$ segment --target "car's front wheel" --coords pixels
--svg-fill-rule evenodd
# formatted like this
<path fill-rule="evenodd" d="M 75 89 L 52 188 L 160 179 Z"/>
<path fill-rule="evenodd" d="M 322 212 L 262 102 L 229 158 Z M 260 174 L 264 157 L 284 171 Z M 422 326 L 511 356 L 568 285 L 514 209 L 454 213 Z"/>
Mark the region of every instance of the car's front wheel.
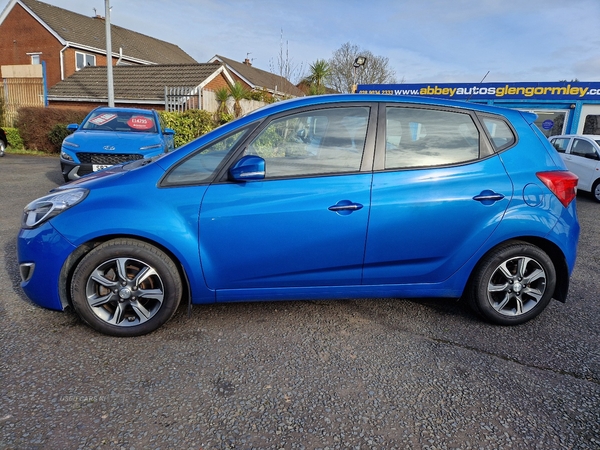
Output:
<path fill-rule="evenodd" d="M 124 337 L 143 335 L 156 330 L 173 316 L 179 304 L 182 293 L 181 278 L 174 262 L 161 250 L 144 242 L 130 239 L 114 239 L 97 246 L 84 257 L 74 270 L 71 285 L 71 295 L 74 308 L 83 320 L 93 328 L 105 334 Z"/>
<path fill-rule="evenodd" d="M 0 157 L 2 157 L 4 156 L 6 147 L 3 141 L 0 141 Z"/>
<path fill-rule="evenodd" d="M 542 312 L 551 300 L 555 288 L 556 278 L 556 273 L 553 262 L 545 252 L 536 246 L 520 241 L 513 241 L 495 249 L 480 261 L 472 277 L 468 295 L 470 303 L 474 310 L 488 320 L 494 323 L 504 325 L 514 325 L 523 323 L 535 317 Z"/>

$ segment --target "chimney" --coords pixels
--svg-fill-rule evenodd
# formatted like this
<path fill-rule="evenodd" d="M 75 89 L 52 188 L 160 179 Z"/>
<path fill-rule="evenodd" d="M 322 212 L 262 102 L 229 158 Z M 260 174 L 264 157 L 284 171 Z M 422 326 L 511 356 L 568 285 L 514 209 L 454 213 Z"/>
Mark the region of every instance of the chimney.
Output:
<path fill-rule="evenodd" d="M 253 66 L 252 65 L 251 61 L 247 58 L 246 58 L 243 63 L 244 64 L 249 66 Z"/>

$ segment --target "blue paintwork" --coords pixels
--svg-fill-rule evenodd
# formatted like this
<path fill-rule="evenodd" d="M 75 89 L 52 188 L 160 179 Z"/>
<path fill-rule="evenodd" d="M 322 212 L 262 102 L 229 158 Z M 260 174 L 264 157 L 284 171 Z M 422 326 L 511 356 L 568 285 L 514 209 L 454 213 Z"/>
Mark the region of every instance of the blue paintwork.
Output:
<path fill-rule="evenodd" d="M 567 265 L 567 278 L 574 266 L 579 232 L 574 200 L 566 209 L 536 176 L 535 172 L 566 169 L 548 142 L 531 129 L 532 116 L 514 110 L 442 100 L 402 97 L 337 95 L 319 96 L 277 103 L 222 127 L 147 164 L 135 163 L 117 166 L 64 185 L 60 189 L 80 186 L 90 190 L 85 200 L 34 229 L 21 229 L 18 240 L 18 263 L 36 263 L 32 279 L 21 284 L 25 292 L 37 304 L 60 311 L 68 303 L 59 273 L 71 270 L 69 255 L 89 242 L 127 236 L 154 243 L 173 256 L 188 278 L 193 303 L 281 299 L 442 296 L 460 297 L 475 266 L 489 250 L 506 241 L 517 238 L 547 243 Z M 239 165 L 235 177 L 198 185 L 169 187 L 161 186 L 161 179 L 170 168 L 205 145 L 244 126 L 257 126 L 272 116 L 306 106 L 354 103 L 376 106 L 377 102 L 436 105 L 479 111 L 506 117 L 518 133 L 518 143 L 511 148 L 472 163 L 436 168 L 400 170 L 372 170 L 376 163 L 364 164 L 360 172 L 341 175 L 283 179 L 264 179 L 259 173 L 243 181 L 243 172 L 261 172 L 260 158 L 250 157 Z M 372 140 L 375 155 L 385 147 Z"/>

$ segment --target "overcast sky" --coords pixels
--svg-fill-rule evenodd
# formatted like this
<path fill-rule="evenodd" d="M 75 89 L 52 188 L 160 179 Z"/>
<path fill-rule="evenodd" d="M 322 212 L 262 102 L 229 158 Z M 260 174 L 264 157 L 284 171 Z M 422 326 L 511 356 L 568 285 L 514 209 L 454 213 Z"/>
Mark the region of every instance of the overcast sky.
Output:
<path fill-rule="evenodd" d="M 489 70 L 486 82 L 553 81 L 577 79 L 581 81 L 600 81 L 600 0 L 301 0 L 110 0 L 112 23 L 177 45 L 199 62 L 207 62 L 215 53 L 241 62 L 248 56 L 256 67 L 277 72 L 279 54 L 282 47 L 281 35 L 283 29 L 283 51 L 287 51 L 292 65 L 306 73 L 309 65 L 317 59 L 329 59 L 342 44 L 349 42 L 380 56 L 388 57 L 398 82 L 412 83 L 433 82 L 479 82 Z M 92 17 L 95 9 L 104 16 L 105 0 L 43 0 L 48 3 Z M 9 0 L 2 0 L 0 5 L 5 6 Z"/>

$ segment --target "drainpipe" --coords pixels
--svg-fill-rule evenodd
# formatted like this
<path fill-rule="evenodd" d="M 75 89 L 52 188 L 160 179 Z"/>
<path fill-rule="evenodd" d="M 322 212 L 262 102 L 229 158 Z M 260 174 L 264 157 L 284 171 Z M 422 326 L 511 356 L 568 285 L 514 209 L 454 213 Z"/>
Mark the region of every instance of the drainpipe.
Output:
<path fill-rule="evenodd" d="M 68 47 L 69 49 L 69 44 L 66 44 L 60 51 L 59 56 L 60 54 L 59 60 L 60 58 L 60 64 L 61 80 L 64 80 L 65 76 L 64 75 L 64 52 Z"/>

